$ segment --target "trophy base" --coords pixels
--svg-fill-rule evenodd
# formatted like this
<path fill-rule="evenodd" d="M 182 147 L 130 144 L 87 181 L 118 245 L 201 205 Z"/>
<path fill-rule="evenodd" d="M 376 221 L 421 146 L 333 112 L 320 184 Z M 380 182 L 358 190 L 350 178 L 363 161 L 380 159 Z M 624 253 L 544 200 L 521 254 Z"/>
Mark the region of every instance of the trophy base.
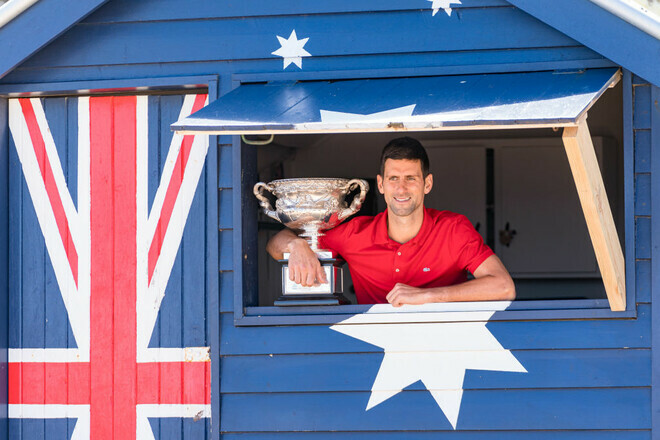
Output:
<path fill-rule="evenodd" d="M 279 261 L 282 265 L 282 290 L 283 294 L 273 304 L 277 306 L 309 306 L 351 304 L 343 295 L 343 270 L 341 266 L 345 263 L 342 259 L 336 258 L 332 258 L 332 253 L 325 251 L 321 251 L 317 253 L 322 267 L 325 271 L 328 283 L 312 286 L 304 286 L 295 283 L 289 279 L 288 258 L 288 254 L 285 254 L 285 258 Z"/>
<path fill-rule="evenodd" d="M 321 296 L 307 295 L 281 295 L 274 303 L 275 306 L 328 306 L 350 304 L 350 301 L 340 294 Z"/>

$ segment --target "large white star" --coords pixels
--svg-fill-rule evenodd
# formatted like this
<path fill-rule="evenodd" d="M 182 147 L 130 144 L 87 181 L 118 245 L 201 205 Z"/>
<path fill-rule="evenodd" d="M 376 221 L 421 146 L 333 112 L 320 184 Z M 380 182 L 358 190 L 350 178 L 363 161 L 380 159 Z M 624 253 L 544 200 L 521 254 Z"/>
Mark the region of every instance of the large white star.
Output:
<path fill-rule="evenodd" d="M 406 387 L 420 380 L 444 413 L 455 430 L 457 424 L 463 392 L 463 383 L 466 369 L 523 372 L 528 372 L 509 351 L 505 349 L 486 327 L 486 322 L 415 323 L 395 324 L 358 324 L 364 321 L 359 314 L 329 328 L 384 349 L 384 357 L 372 387 L 366 410 L 370 409 L 401 392 Z M 489 320 L 493 312 L 486 315 Z"/>
<path fill-rule="evenodd" d="M 283 57 L 283 70 L 290 64 L 293 63 L 300 68 L 302 68 L 302 57 L 307 57 L 312 55 L 303 48 L 309 39 L 309 38 L 298 39 L 294 28 L 291 33 L 288 39 L 286 39 L 278 35 L 277 38 L 281 46 L 278 50 L 273 52 L 271 54 Z"/>
<path fill-rule="evenodd" d="M 362 114 L 341 112 L 326 110 L 320 110 L 321 121 L 325 123 L 340 123 L 348 121 L 355 122 L 360 122 L 364 121 L 368 122 L 372 121 L 395 120 L 411 116 L 415 108 L 416 104 L 412 104 L 405 106 L 386 110 L 379 112 L 367 114 Z"/>
<path fill-rule="evenodd" d="M 439 9 L 441 8 L 446 12 L 448 16 L 451 16 L 452 11 L 451 4 L 462 4 L 460 0 L 426 0 L 432 2 L 432 8 L 433 12 L 432 15 L 435 16 Z"/>

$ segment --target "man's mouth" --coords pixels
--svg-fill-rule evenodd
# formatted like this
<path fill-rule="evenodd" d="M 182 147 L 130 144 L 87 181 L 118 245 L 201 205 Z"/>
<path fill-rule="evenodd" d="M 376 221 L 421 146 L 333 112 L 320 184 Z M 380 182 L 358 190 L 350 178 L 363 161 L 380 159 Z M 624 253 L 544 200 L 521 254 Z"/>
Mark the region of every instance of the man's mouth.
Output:
<path fill-rule="evenodd" d="M 410 197 L 393 197 L 393 198 L 396 202 L 403 203 L 408 201 L 412 198 Z"/>

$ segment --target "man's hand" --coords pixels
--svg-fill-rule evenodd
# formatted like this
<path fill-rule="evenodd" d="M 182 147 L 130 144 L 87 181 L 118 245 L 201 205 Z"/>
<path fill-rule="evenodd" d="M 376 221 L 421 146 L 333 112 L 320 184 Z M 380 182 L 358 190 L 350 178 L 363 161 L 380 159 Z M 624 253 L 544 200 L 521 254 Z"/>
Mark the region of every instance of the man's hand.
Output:
<path fill-rule="evenodd" d="M 311 249 L 305 240 L 297 239 L 290 242 L 288 247 L 290 252 L 288 265 L 289 271 L 289 279 L 294 282 L 303 286 L 308 287 L 320 284 L 324 284 L 328 282 L 325 272 L 320 263 L 316 254 Z"/>
<path fill-rule="evenodd" d="M 399 307 L 405 304 L 423 304 L 434 301 L 427 295 L 427 289 L 425 289 L 414 287 L 401 283 L 397 283 L 391 291 L 390 291 L 386 297 L 387 301 L 395 307 Z"/>

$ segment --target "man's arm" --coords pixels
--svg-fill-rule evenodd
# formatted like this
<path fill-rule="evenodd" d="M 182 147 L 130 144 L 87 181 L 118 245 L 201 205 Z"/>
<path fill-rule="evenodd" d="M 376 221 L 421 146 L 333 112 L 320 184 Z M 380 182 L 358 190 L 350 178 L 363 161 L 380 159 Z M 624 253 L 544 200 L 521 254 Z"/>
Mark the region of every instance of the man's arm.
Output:
<path fill-rule="evenodd" d="M 499 258 L 495 255 L 490 255 L 474 272 L 474 279 L 457 285 L 433 288 L 418 288 L 399 283 L 387 294 L 387 301 L 396 307 L 406 304 L 421 304 L 439 302 L 511 300 L 515 299 L 515 286 L 508 272 Z"/>
<path fill-rule="evenodd" d="M 266 247 L 267 252 L 276 260 L 281 260 L 285 251 L 290 254 L 288 263 L 290 280 L 298 284 L 305 286 L 312 286 L 316 284 L 323 284 L 328 282 L 325 273 L 320 263 L 316 254 L 312 251 L 307 242 L 288 229 L 284 229 L 271 238 Z"/>

